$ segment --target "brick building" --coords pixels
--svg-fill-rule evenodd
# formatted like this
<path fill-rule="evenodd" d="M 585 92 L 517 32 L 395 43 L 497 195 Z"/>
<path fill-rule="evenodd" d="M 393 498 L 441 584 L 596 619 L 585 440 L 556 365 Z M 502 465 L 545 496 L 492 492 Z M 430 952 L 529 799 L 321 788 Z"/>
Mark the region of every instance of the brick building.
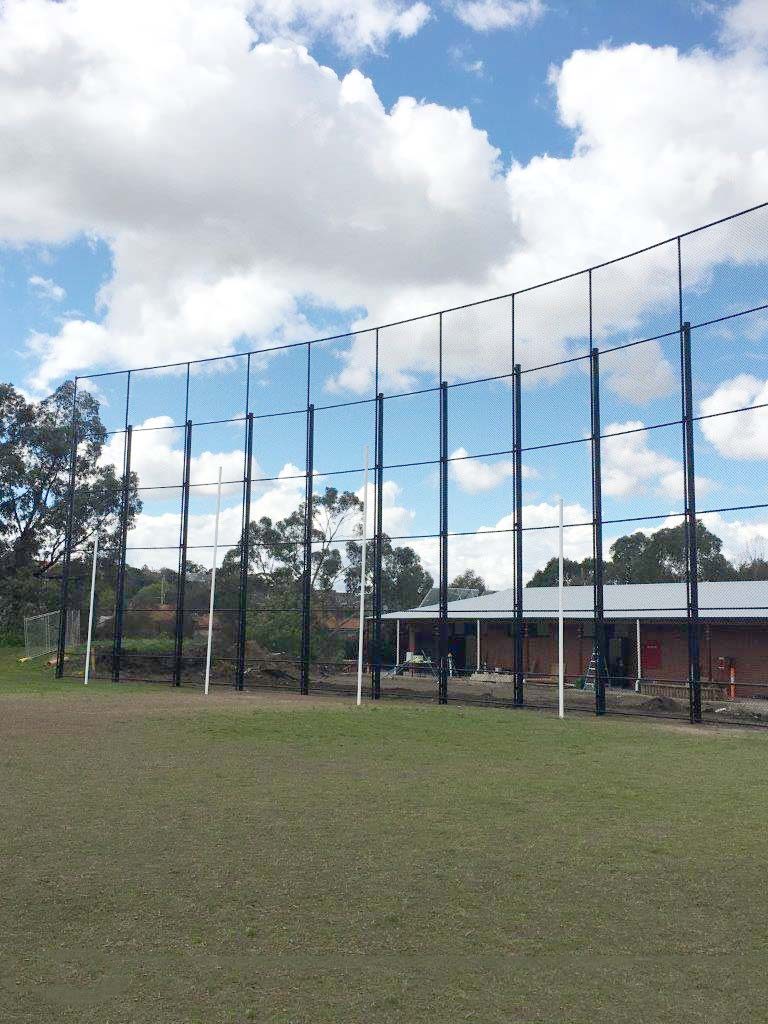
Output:
<path fill-rule="evenodd" d="M 604 586 L 608 673 L 614 685 L 632 686 L 637 679 L 682 683 L 688 677 L 688 645 L 685 583 L 632 584 Z M 701 680 L 734 697 L 768 696 L 768 580 L 699 584 Z M 513 665 L 513 590 L 508 590 L 448 603 L 450 648 L 456 672 L 509 672 Z M 558 588 L 523 588 L 524 670 L 528 678 L 555 678 L 558 659 Z M 566 677 L 572 680 L 586 673 L 593 647 L 593 587 L 565 587 L 564 592 L 564 648 Z M 383 618 L 396 621 L 401 661 L 408 651 L 436 659 L 438 605 L 431 605 L 387 614 Z"/>

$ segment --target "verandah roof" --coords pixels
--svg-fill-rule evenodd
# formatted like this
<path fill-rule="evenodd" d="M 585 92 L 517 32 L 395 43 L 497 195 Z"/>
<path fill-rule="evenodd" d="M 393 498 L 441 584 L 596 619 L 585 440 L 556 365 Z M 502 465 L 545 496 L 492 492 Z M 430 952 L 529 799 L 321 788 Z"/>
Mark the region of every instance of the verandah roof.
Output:
<path fill-rule="evenodd" d="M 684 619 L 688 615 L 685 583 L 623 584 L 604 585 L 604 609 L 606 619 Z M 699 582 L 699 615 L 706 619 L 740 619 L 768 617 L 768 581 Z M 448 619 L 483 619 L 498 620 L 511 619 L 514 614 L 514 591 L 509 589 L 477 597 L 450 601 L 448 605 Z M 527 618 L 551 618 L 558 616 L 558 587 L 532 587 L 523 589 L 523 615 Z M 593 588 L 589 586 L 564 587 L 564 617 L 571 619 L 591 619 L 593 615 Z M 439 604 L 385 613 L 383 619 L 433 620 L 439 617 Z"/>

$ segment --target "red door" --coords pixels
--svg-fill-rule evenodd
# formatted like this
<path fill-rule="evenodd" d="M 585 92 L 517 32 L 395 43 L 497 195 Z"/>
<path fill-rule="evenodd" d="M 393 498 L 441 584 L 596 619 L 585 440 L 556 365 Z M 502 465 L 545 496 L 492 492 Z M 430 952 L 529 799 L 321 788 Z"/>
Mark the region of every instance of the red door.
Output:
<path fill-rule="evenodd" d="M 644 640 L 642 646 L 642 675 L 647 676 L 660 670 L 662 666 L 661 647 L 659 641 L 653 640 Z"/>

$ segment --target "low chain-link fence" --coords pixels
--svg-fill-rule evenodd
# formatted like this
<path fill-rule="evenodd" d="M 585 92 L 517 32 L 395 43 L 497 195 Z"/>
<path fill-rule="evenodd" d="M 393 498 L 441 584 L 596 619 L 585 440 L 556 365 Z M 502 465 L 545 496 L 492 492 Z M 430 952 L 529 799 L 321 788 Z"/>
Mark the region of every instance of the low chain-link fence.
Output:
<path fill-rule="evenodd" d="M 364 686 L 372 699 L 395 695 L 498 704 L 556 706 L 559 669 L 559 543 L 563 545 L 563 653 L 567 709 L 757 722 L 768 717 L 768 209 L 761 206 L 615 260 L 504 296 L 389 325 L 302 343 L 276 344 L 236 356 L 79 378 L 76 385 L 97 395 L 109 434 L 106 452 L 123 476 L 123 514 L 117 541 L 98 569 L 94 670 L 108 678 L 201 682 L 208 635 L 218 467 L 222 469 L 212 661 L 213 684 L 353 691 L 355 684 L 363 538 L 365 525 Z M 364 486 L 365 448 L 370 454 L 370 477 Z"/>
<path fill-rule="evenodd" d="M 59 646 L 59 635 L 61 615 L 58 610 L 24 618 L 25 657 L 32 659 L 56 652 Z M 66 613 L 65 623 L 64 646 L 65 651 L 77 648 L 80 644 L 80 612 L 76 609 L 69 609 Z"/>

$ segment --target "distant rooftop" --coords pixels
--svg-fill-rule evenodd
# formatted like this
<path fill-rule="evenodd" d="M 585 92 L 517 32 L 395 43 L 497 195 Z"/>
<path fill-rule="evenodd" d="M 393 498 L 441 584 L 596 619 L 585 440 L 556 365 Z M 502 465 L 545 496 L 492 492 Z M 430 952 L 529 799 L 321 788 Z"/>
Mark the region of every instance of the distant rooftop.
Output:
<path fill-rule="evenodd" d="M 464 587 L 449 587 L 447 588 L 448 594 L 447 600 L 451 602 L 459 600 L 463 600 L 480 597 L 480 589 Z M 437 606 L 439 602 L 439 587 L 432 587 L 422 600 L 419 607 L 428 607 L 433 605 Z"/>

